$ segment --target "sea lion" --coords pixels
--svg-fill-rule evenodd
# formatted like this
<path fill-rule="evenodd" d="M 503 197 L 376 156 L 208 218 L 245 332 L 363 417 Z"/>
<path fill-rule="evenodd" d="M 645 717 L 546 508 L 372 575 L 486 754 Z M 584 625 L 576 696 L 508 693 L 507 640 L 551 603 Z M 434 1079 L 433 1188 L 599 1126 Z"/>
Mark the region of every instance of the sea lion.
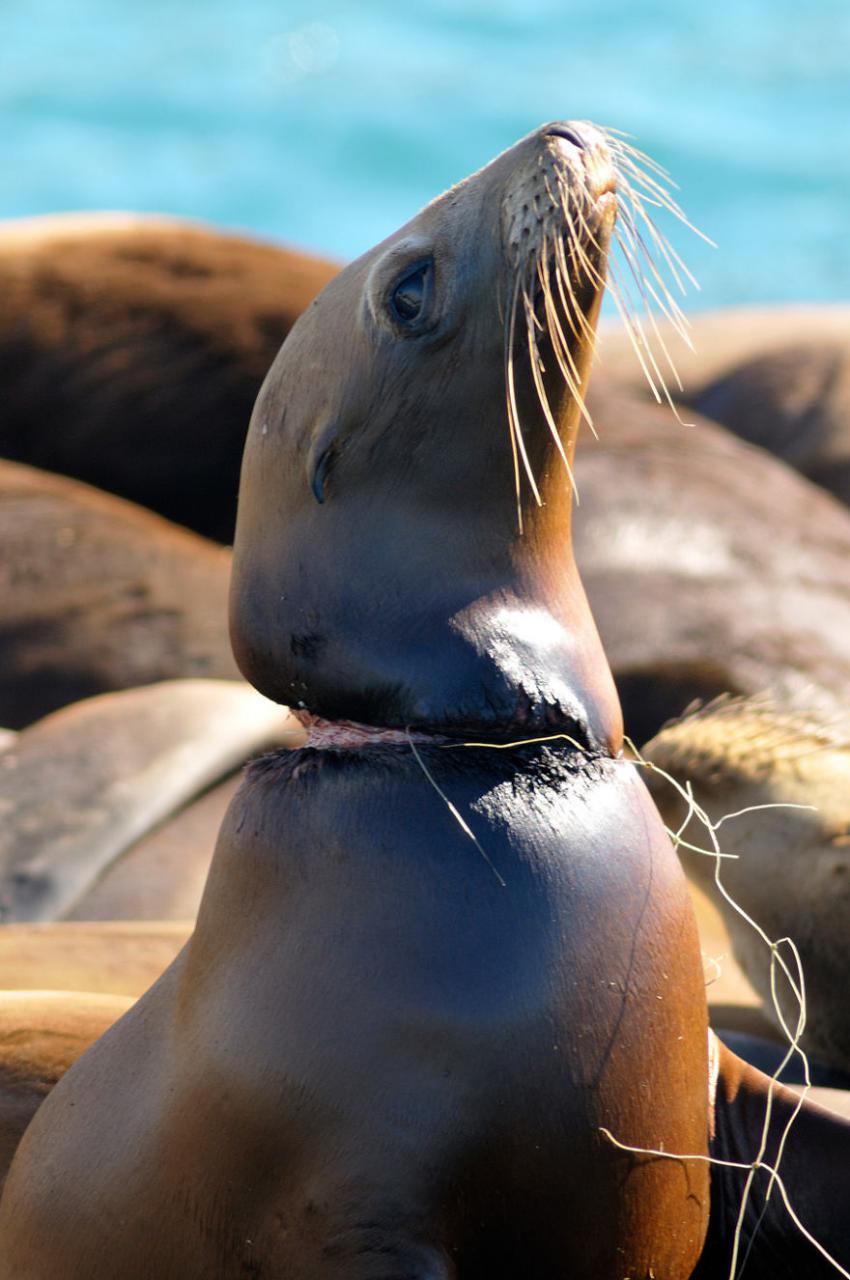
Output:
<path fill-rule="evenodd" d="M 219 829 L 227 808 L 241 781 L 240 773 L 236 773 L 193 800 L 164 823 L 144 836 L 125 852 L 79 900 L 63 918 L 76 921 L 159 920 L 193 920 L 197 913 Z"/>
<path fill-rule="evenodd" d="M 772 452 L 850 506 L 850 329 L 844 341 L 820 341 L 805 335 L 787 346 L 765 354 L 755 353 L 750 359 L 734 365 L 698 389 L 689 398 L 696 411 L 718 421 L 739 436 Z"/>
<path fill-rule="evenodd" d="M 668 410 L 607 391 L 596 413 L 599 441 L 589 441 L 576 458 L 576 480 L 580 498 L 574 522 L 575 554 L 623 704 L 627 732 L 639 744 L 651 738 L 667 720 L 680 715 L 695 698 L 706 701 L 724 693 L 750 696 L 770 690 L 779 706 L 829 717 L 845 715 L 850 691 L 850 515 L 832 498 L 770 456 L 696 417 L 692 427 L 680 426 Z"/>
<path fill-rule="evenodd" d="M 280 708 L 240 681 L 174 681 L 89 699 L 56 712 L 19 734 L 15 744 L 0 756 L 0 909 L 3 921 L 42 921 L 54 919 L 71 909 L 110 865 L 138 839 L 205 788 L 240 766 L 249 755 L 279 743 L 303 741 L 302 727 Z"/>
<path fill-rule="evenodd" d="M 688 319 L 693 348 L 675 357 L 682 384 L 681 395 L 677 395 L 685 420 L 690 420 L 690 410 L 715 420 L 749 442 L 771 451 L 845 502 L 850 504 L 850 307 L 842 305 L 797 305 L 766 308 L 744 307 L 694 315 Z M 606 377 L 645 397 L 648 391 L 646 381 L 635 375 L 636 363 L 624 333 L 602 328 L 599 360 Z M 672 327 L 662 325 L 667 341 L 676 340 Z"/>
<path fill-rule="evenodd" d="M 37 1113 L 17 1153 L 0 1207 L 0 1276 L 216 1278 L 261 1273 L 361 1280 L 529 1277 L 691 1276 L 707 1224 L 709 1070 L 702 964 L 682 873 L 644 786 L 620 750 L 619 708 L 571 556 L 569 469 L 615 209 L 616 159 L 628 153 L 587 124 L 557 123 L 537 130 L 343 272 L 297 324 L 269 376 L 252 421 L 241 486 L 230 627 L 241 665 L 262 690 L 303 702 L 308 746 L 253 764 L 224 821 L 193 938 L 164 976 L 65 1076 Z M 659 1160 L 616 1149 L 618 1140 L 676 1155 Z"/>
<path fill-rule="evenodd" d="M 135 506 L 76 482 L 14 463 L 0 461 L 0 723 L 15 729 L 86 696 L 177 677 L 237 677 L 223 621 L 231 563 L 228 552 Z"/>
<path fill-rule="evenodd" d="M 580 383 L 586 371 L 615 203 L 610 148 L 590 126 L 556 125 L 535 132 L 337 277 L 293 329 L 257 403 L 243 470 L 231 626 L 241 665 L 262 690 L 306 703 L 312 746 L 254 766 L 225 818 L 192 941 L 153 989 L 65 1076 L 33 1122 L 13 1167 L 0 1210 L 0 1274 L 218 1276 L 265 1270 L 310 1277 L 554 1275 L 656 1270 L 685 1280 L 699 1255 L 707 1214 L 705 1165 L 635 1167 L 600 1138 L 603 1123 L 692 1153 L 706 1153 L 708 1092 L 702 965 L 682 874 L 644 790 L 628 762 L 615 760 L 621 735 L 616 697 L 569 553 L 569 487 L 560 451 L 570 460 L 580 410 L 555 361 L 557 338 L 543 322 L 554 295 L 533 274 L 556 273 L 565 206 L 587 226 L 561 283 L 574 301 L 569 355 Z M 580 745 L 442 748 L 445 735 L 509 741 L 518 731 L 571 734 Z M 511 439 L 525 449 L 543 507 L 512 467 Z M 628 1087 L 634 1038 L 642 1037 L 642 1086 Z M 338 723 L 358 718 L 387 727 L 378 735 Z M 514 430 L 505 426 L 505 355 Z"/>
<path fill-rule="evenodd" d="M 267 368 L 293 322 L 337 270 L 335 263 L 172 218 L 85 214 L 0 223 L 0 455 L 72 476 L 127 497 L 207 536 L 226 542 L 232 539 L 239 464 L 250 409 Z"/>
<path fill-rule="evenodd" d="M 802 1044 L 822 1061 L 850 1074 L 850 1027 L 845 990 L 850 937 L 850 753 L 845 722 L 825 724 L 810 716 L 784 713 L 765 700 L 720 700 L 664 728 L 643 750 L 647 759 L 680 781 L 689 780 L 699 803 L 715 823 L 726 814 L 761 806 L 789 806 L 745 814 L 722 826 L 722 851 L 736 856 L 722 865 L 722 880 L 732 895 L 774 940 L 791 936 L 799 949 L 805 978 L 807 1017 Z M 774 1019 L 770 979 L 770 954 L 763 941 L 721 895 L 716 897 L 737 958 Z M 685 815 L 685 805 L 676 790 L 657 773 L 649 777 L 650 789 L 668 825 L 677 830 Z M 704 885 L 714 881 L 715 863 L 682 847 L 681 856 L 688 874 Z M 780 974 L 778 992 L 787 1020 L 796 1021 L 787 1001 L 788 993 Z"/>

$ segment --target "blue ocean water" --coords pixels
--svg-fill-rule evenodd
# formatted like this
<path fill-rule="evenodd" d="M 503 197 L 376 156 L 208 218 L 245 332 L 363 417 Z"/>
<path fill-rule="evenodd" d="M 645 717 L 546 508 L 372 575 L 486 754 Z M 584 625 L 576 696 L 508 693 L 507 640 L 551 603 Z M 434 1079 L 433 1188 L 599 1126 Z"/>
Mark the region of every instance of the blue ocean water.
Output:
<path fill-rule="evenodd" d="M 0 96 L 2 100 L 0 216 L 73 209 L 119 208 L 188 214 L 348 259 L 383 237 L 446 186 L 478 167 L 535 125 L 550 118 L 588 118 L 626 130 L 675 176 L 688 214 L 719 246 L 713 252 L 683 231 L 673 239 L 703 284 L 691 307 L 748 301 L 850 298 L 850 0 L 573 0 L 422 0 L 415 6 L 387 0 L 148 0 L 141 6 L 110 0 L 4 0 L 0 9 Z"/>

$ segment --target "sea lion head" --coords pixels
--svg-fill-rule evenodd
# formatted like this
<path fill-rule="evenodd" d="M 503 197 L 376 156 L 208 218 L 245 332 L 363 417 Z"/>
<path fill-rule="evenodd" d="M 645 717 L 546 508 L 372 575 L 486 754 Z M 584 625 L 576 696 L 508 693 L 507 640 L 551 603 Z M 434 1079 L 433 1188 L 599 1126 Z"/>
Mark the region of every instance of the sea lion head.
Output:
<path fill-rule="evenodd" d="M 589 124 L 546 124 L 435 201 L 389 238 L 354 262 L 329 284 L 293 328 L 263 384 L 253 414 L 243 461 L 231 602 L 231 634 L 237 660 L 245 676 L 266 695 L 328 719 L 493 736 L 568 731 L 595 748 L 618 751 L 622 732 L 616 694 L 573 562 L 570 538 L 570 468 L 616 209 L 616 175 L 605 136 Z"/>

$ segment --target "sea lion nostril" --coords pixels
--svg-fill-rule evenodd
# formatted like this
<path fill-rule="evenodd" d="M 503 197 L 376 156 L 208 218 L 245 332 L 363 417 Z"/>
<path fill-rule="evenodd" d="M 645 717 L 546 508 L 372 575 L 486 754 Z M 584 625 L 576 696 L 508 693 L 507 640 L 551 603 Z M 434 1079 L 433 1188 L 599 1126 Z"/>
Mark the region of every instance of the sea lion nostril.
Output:
<path fill-rule="evenodd" d="M 559 137 L 564 139 L 580 149 L 584 149 L 585 144 L 579 133 L 574 129 L 566 125 L 558 124 L 550 127 L 547 131 L 547 136 Z"/>

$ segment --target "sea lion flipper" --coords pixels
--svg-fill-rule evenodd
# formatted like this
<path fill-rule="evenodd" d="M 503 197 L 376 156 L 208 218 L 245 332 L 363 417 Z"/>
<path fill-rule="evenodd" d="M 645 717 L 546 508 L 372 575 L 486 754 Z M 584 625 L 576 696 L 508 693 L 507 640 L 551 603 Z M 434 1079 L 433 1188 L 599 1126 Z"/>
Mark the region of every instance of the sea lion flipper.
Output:
<path fill-rule="evenodd" d="M 711 1205 L 709 1228 L 703 1254 L 693 1280 L 720 1280 L 728 1275 L 737 1223 L 750 1169 L 761 1150 L 770 1092 L 770 1120 L 759 1169 L 753 1175 L 741 1229 L 735 1275 L 739 1273 L 746 1256 L 746 1280 L 834 1277 L 843 1273 L 812 1243 L 813 1239 L 839 1266 L 850 1270 L 850 1122 L 807 1098 L 801 1103 L 797 1093 L 776 1083 L 717 1041 L 719 1066 L 713 1111 Z M 783 1186 L 772 1185 L 771 1170 L 777 1169 Z"/>

